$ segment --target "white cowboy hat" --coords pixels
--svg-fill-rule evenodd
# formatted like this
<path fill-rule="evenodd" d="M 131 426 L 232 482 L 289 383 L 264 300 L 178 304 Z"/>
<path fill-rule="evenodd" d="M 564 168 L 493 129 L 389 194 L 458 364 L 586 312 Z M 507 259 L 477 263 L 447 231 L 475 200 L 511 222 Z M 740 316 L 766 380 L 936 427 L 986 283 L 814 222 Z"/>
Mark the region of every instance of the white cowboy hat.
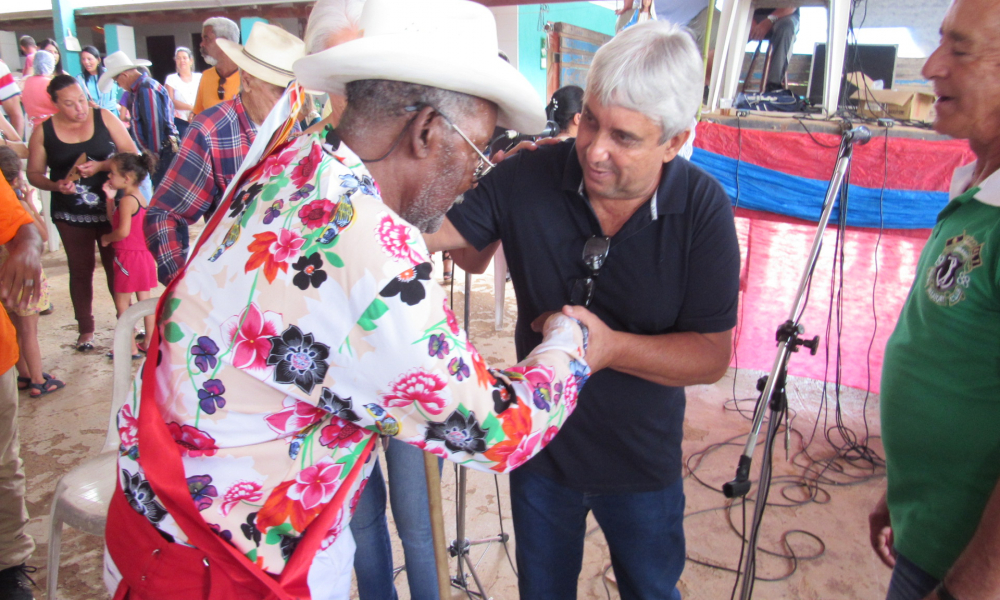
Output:
<path fill-rule="evenodd" d="M 305 46 L 302 40 L 277 26 L 257 21 L 253 26 L 245 46 L 222 38 L 216 40 L 218 47 L 243 71 L 257 78 L 277 86 L 285 88 L 294 77 L 292 66 L 294 62 L 305 55 Z"/>
<path fill-rule="evenodd" d="M 496 26 L 492 13 L 483 5 L 465 0 L 367 0 L 362 13 L 360 27 L 362 37 L 295 61 L 294 72 L 303 87 L 340 95 L 345 95 L 345 84 L 356 80 L 378 79 L 414 83 L 464 93 L 496 103 L 499 108 L 498 125 L 527 134 L 541 133 L 546 124 L 544 104 L 529 81 L 511 65 L 499 57 Z"/>
<path fill-rule="evenodd" d="M 107 56 L 104 60 L 105 71 L 100 77 L 98 81 L 98 88 L 102 93 L 107 92 L 115 77 L 128 70 L 137 68 L 139 66 L 150 66 L 153 64 L 149 60 L 139 59 L 134 61 L 123 51 L 117 51 Z"/>

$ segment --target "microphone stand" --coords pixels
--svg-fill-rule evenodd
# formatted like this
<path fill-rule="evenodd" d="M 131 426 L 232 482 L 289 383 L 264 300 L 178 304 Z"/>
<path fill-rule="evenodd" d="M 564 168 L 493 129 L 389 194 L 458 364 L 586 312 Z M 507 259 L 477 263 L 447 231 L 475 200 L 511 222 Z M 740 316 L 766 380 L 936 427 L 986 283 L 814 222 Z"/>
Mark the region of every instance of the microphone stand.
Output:
<path fill-rule="evenodd" d="M 748 539 L 749 548 L 745 569 L 737 574 L 742 577 L 740 600 L 750 600 L 755 580 L 756 556 L 759 533 L 771 479 L 774 444 L 781 421 L 785 419 L 785 447 L 787 456 L 789 442 L 788 409 L 785 389 L 789 356 L 801 347 L 807 347 L 814 356 L 819 346 L 819 335 L 809 340 L 801 338 L 806 331 L 799 322 L 807 302 L 807 292 L 821 248 L 823 235 L 852 158 L 854 145 L 867 143 L 871 135 L 867 128 L 860 127 L 843 132 L 837 162 L 824 201 L 823 208 L 806 265 L 801 277 L 793 306 L 787 320 L 778 327 L 776 334 L 779 349 L 769 375 L 761 377 L 756 386 L 760 392 L 755 409 L 753 422 L 743 453 L 739 458 L 735 479 L 724 484 L 722 489 L 725 496 L 731 499 L 746 496 L 751 487 L 750 472 L 754 452 L 765 412 L 769 409 L 769 421 L 764 446 L 758 496 Z"/>
<path fill-rule="evenodd" d="M 467 595 L 487 599 L 486 589 L 479 577 L 470 556 L 470 549 L 472 545 L 490 544 L 497 542 L 505 545 L 509 540 L 509 535 L 505 532 L 492 537 L 470 540 L 465 535 L 467 468 L 456 465 L 458 481 L 456 496 L 456 538 L 448 548 L 449 555 L 457 558 L 457 574 L 450 579 L 452 587 L 465 591 Z M 469 332 L 472 278 L 470 273 L 466 271 L 464 289 L 464 326 L 467 337 L 471 336 Z M 468 578 L 463 567 L 464 562 L 479 592 L 471 590 Z"/>

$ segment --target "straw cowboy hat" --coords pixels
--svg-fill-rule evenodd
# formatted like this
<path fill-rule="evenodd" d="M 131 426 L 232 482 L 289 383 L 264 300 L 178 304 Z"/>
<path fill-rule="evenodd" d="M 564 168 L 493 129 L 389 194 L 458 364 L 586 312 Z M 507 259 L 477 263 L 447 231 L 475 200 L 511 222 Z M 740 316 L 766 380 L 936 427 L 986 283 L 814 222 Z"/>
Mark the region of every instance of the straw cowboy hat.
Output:
<path fill-rule="evenodd" d="M 279 27 L 261 22 L 255 22 L 245 45 L 241 45 L 226 39 L 218 38 L 215 43 L 243 72 L 284 89 L 294 77 L 292 66 L 294 62 L 305 55 L 305 46 L 302 40 Z"/>
<path fill-rule="evenodd" d="M 466 0 L 367 0 L 362 13 L 360 27 L 362 37 L 298 60 L 294 66 L 295 75 L 304 88 L 345 95 L 345 84 L 356 80 L 378 79 L 414 83 L 464 93 L 494 102 L 499 106 L 498 125 L 527 134 L 540 133 L 546 126 L 544 105 L 534 88 L 522 74 L 498 56 L 497 30 L 493 15 L 485 6 Z"/>
<path fill-rule="evenodd" d="M 107 56 L 104 60 L 105 71 L 100 77 L 98 81 L 98 88 L 102 93 L 107 92 L 115 77 L 126 71 L 137 68 L 139 66 L 150 66 L 153 64 L 149 60 L 139 59 L 134 61 L 123 51 L 117 51 Z"/>

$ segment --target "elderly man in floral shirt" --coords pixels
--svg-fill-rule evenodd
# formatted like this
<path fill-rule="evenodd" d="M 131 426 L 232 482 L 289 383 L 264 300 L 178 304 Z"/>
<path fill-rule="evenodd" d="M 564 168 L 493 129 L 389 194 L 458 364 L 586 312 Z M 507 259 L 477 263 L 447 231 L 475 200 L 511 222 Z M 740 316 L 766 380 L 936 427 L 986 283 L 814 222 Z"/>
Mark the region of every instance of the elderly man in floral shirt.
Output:
<path fill-rule="evenodd" d="M 574 410 L 579 390 L 591 371 L 603 367 L 600 339 L 592 339 L 577 319 L 585 310 L 571 307 L 539 324 L 544 340 L 524 361 L 505 371 L 490 370 L 459 328 L 442 288 L 431 279 L 431 261 L 420 231 L 434 231 L 453 202 L 492 166 L 481 154 L 495 125 L 527 131 L 544 128 L 542 104 L 525 78 L 498 57 L 492 13 L 480 5 L 458 0 L 369 0 L 361 19 L 365 37 L 297 61 L 296 74 L 303 87 L 347 94 L 348 104 L 339 127 L 283 142 L 301 102 L 301 88 L 293 84 L 277 108 L 288 118 L 262 159 L 249 158 L 191 255 L 162 298 L 150 353 L 131 399 L 120 412 L 120 482 L 108 519 L 108 585 L 122 598 L 203 598 L 208 588 L 212 598 L 348 598 L 353 547 L 348 525 L 368 473 L 377 436 L 386 434 L 472 468 L 501 472 L 516 468 L 547 445 Z M 273 112 L 254 145 L 265 142 L 277 116 Z"/>

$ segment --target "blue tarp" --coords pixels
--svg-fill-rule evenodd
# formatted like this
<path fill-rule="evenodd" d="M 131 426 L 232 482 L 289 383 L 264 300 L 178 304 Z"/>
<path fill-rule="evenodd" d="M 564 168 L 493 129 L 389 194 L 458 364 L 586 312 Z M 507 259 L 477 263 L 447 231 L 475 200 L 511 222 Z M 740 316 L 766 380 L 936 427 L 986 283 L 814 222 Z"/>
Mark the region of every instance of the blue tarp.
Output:
<path fill-rule="evenodd" d="M 739 207 L 751 210 L 765 211 L 815 222 L 819 220 L 823 202 L 829 182 L 798 177 L 740 161 L 738 174 L 739 190 Z M 948 202 L 948 193 L 937 192 L 868 188 L 850 185 L 848 198 L 847 224 L 852 226 L 899 229 L 933 228 L 938 214 Z M 715 176 L 722 185 L 735 205 L 737 197 L 737 160 L 696 148 L 691 161 Z M 835 205 L 830 223 L 838 222 L 838 209 Z M 880 219 L 880 196 L 882 207 Z"/>

